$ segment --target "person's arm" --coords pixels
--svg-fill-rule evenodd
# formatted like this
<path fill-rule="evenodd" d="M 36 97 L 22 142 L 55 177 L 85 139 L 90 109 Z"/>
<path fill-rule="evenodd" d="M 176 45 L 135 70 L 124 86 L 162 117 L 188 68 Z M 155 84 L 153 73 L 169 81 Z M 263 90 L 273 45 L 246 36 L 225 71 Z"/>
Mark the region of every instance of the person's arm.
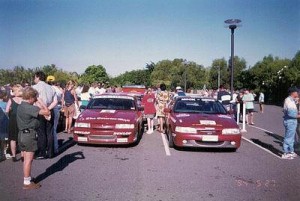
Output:
<path fill-rule="evenodd" d="M 49 108 L 44 105 L 42 105 L 42 107 L 39 111 L 39 115 L 42 115 L 46 117 L 50 115 L 51 114 L 49 109 L 47 109 Z"/>
<path fill-rule="evenodd" d="M 75 90 L 74 89 L 70 92 L 73 94 L 75 101 L 76 104 L 79 109 L 79 105 L 77 96 Z"/>
<path fill-rule="evenodd" d="M 7 103 L 5 112 L 8 113 L 9 113 L 12 102 L 10 98 Z"/>
<path fill-rule="evenodd" d="M 57 94 L 55 93 L 52 103 L 48 106 L 48 109 L 51 110 L 58 104 Z"/>

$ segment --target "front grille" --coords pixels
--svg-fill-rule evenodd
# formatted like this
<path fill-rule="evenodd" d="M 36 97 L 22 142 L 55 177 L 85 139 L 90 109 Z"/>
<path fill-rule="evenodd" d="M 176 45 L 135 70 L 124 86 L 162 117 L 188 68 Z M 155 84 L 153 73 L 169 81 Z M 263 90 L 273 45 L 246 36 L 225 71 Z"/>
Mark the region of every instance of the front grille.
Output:
<path fill-rule="evenodd" d="M 220 146 L 224 144 L 225 142 L 224 141 L 214 142 L 207 142 L 196 140 L 195 142 L 200 145 L 207 146 Z"/>
<path fill-rule="evenodd" d="M 116 137 L 117 136 L 111 135 L 91 135 L 88 137 L 92 140 L 114 140 Z"/>

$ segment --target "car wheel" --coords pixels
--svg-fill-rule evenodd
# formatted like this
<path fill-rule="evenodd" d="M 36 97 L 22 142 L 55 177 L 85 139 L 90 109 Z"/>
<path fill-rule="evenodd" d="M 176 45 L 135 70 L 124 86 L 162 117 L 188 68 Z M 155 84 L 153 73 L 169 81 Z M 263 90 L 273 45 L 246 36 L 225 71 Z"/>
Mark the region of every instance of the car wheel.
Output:
<path fill-rule="evenodd" d="M 174 148 L 174 143 L 173 139 L 172 134 L 170 131 L 170 129 L 168 133 L 169 146 L 170 148 Z"/>

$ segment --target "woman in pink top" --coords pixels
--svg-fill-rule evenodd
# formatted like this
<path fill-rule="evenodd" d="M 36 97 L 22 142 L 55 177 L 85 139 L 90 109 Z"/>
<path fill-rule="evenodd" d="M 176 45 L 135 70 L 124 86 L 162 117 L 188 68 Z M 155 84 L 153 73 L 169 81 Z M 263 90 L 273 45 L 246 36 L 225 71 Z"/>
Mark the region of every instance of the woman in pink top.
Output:
<path fill-rule="evenodd" d="M 147 121 L 148 129 L 147 134 L 152 134 L 153 132 L 153 119 L 155 116 L 156 111 L 155 104 L 155 97 L 154 93 L 153 93 L 151 88 L 148 88 L 148 89 L 144 96 L 142 100 L 142 104 L 144 105 L 144 112 L 146 119 L 147 117 Z"/>

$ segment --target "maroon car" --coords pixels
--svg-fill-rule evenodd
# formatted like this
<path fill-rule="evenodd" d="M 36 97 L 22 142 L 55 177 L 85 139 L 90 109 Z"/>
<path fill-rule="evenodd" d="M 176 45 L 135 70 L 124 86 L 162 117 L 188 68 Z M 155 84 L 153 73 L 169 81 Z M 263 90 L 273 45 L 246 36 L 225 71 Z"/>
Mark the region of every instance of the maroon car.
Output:
<path fill-rule="evenodd" d="M 221 148 L 228 148 L 234 151 L 240 147 L 241 139 L 241 133 L 239 127 L 232 116 L 225 109 L 220 102 L 210 98 L 184 97 L 178 97 L 165 111 L 167 114 L 166 132 L 168 136 L 170 147 L 176 146 L 177 147 L 198 147 Z"/>
<path fill-rule="evenodd" d="M 82 113 L 80 114 L 75 123 L 74 130 L 74 140 L 81 144 L 133 144 L 138 142 L 141 137 L 143 131 L 142 122 L 142 114 L 141 112 L 142 108 L 138 106 L 136 97 L 124 94 L 118 94 L 115 93 L 111 94 L 105 94 L 94 97 L 89 103 Z"/>

